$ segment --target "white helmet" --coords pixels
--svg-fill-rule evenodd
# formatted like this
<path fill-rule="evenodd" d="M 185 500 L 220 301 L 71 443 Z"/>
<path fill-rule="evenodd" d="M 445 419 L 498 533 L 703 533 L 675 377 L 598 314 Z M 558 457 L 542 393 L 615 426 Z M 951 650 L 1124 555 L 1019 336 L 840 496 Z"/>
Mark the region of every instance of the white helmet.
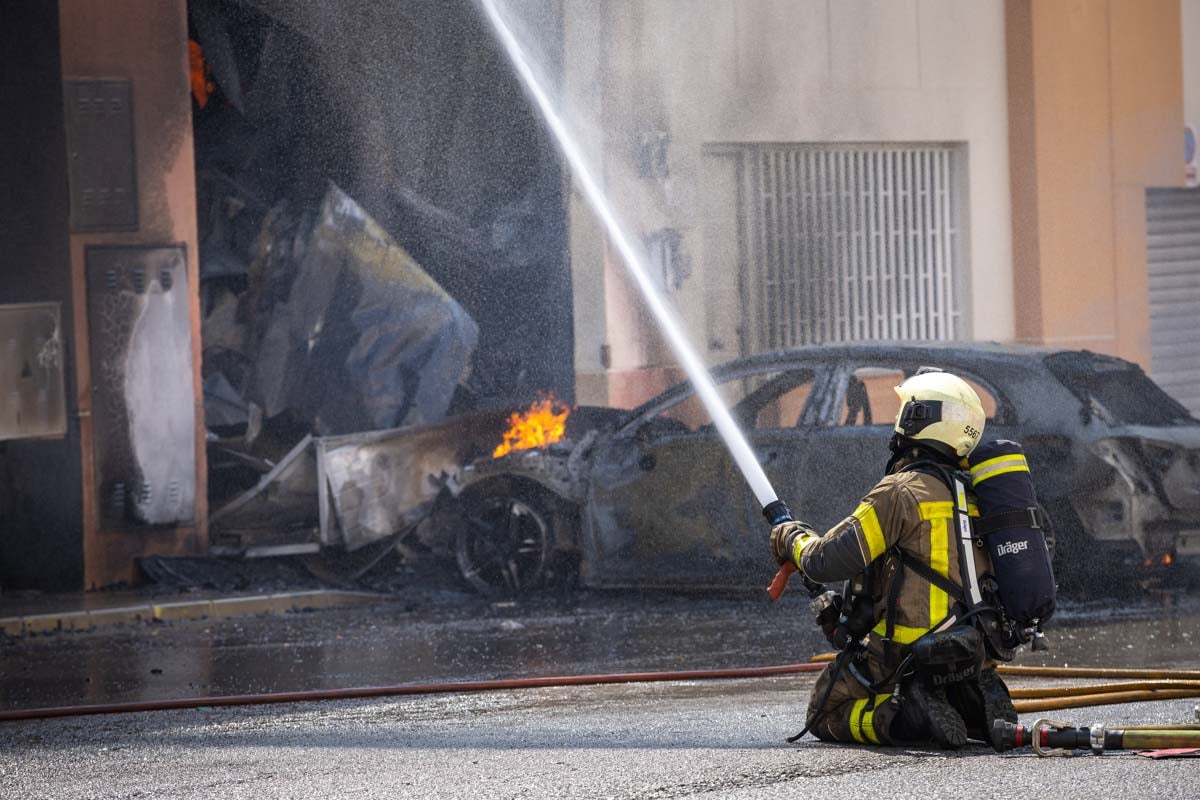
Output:
<path fill-rule="evenodd" d="M 893 428 L 897 434 L 915 442 L 931 446 L 949 456 L 966 457 L 980 441 L 986 418 L 980 399 L 970 385 L 957 376 L 926 367 L 894 389 L 901 400 L 901 406 Z"/>

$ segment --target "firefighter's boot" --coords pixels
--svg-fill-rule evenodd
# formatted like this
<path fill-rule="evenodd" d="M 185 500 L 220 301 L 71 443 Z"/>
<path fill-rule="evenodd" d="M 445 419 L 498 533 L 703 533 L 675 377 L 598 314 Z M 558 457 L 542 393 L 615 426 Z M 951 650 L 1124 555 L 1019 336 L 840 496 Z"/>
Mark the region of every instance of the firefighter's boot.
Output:
<path fill-rule="evenodd" d="M 1002 720 L 1014 724 L 1018 722 L 1018 714 L 1012 702 L 1010 693 L 1007 687 L 994 669 L 985 669 L 980 672 L 977 682 L 983 698 L 985 712 L 986 730 L 990 732 L 996 720 Z"/>
<path fill-rule="evenodd" d="M 933 687 L 918 679 L 911 683 L 904 697 L 904 713 L 907 730 L 922 730 L 934 742 L 944 749 L 959 749 L 966 745 L 968 738 L 966 723 L 960 713 L 949 701 L 944 687 Z"/>

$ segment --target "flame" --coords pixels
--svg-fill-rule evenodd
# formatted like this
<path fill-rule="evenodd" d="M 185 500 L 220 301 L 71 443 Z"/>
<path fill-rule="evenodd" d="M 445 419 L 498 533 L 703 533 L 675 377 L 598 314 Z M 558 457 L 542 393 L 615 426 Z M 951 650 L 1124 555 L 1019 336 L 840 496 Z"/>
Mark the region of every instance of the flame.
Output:
<path fill-rule="evenodd" d="M 515 450 L 521 450 L 547 446 L 562 439 L 565 433 L 565 424 L 570 411 L 551 395 L 535 401 L 526 412 L 512 414 L 509 418 L 510 429 L 504 433 L 503 442 L 493 451 L 493 458 L 500 458 Z"/>
<path fill-rule="evenodd" d="M 210 79 L 210 69 L 204 57 L 202 46 L 195 39 L 189 39 L 188 43 L 189 63 L 189 80 L 192 94 L 201 109 L 205 108 L 210 97 L 216 89 L 215 85 Z"/>

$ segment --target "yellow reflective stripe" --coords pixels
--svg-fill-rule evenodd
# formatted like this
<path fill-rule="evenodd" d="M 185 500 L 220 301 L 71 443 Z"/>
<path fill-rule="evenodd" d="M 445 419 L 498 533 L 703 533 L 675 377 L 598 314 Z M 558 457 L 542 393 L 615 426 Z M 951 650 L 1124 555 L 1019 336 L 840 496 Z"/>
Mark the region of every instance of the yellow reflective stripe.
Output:
<path fill-rule="evenodd" d="M 855 741 L 865 744 L 869 742 L 864 735 L 862 725 L 862 718 L 868 702 L 870 698 L 864 698 L 855 701 L 851 709 L 849 721 L 850 732 Z"/>
<path fill-rule="evenodd" d="M 901 644 L 911 644 L 926 633 L 930 629 L 905 626 L 896 624 L 894 628 L 892 641 Z M 886 620 L 880 622 L 871 630 L 882 638 L 886 638 Z"/>
<path fill-rule="evenodd" d="M 951 519 L 931 521 L 930 556 L 930 567 L 941 576 L 949 578 L 949 547 L 952 541 L 950 534 Z M 949 600 L 945 591 L 931 583 L 929 598 L 929 623 L 932 627 L 945 618 L 949 611 Z"/>
<path fill-rule="evenodd" d="M 991 478 L 1008 473 L 1019 472 L 1030 472 L 1028 466 L 1018 465 L 994 470 L 973 479 L 973 485 L 977 485 L 982 482 Z"/>
<path fill-rule="evenodd" d="M 874 728 L 873 719 L 874 713 L 879 707 L 890 699 L 891 695 L 886 693 L 876 695 L 872 707 L 863 714 L 861 724 L 862 731 L 872 744 L 881 744 Z"/>
<path fill-rule="evenodd" d="M 952 516 L 954 506 L 952 501 L 928 501 L 919 503 L 919 514 L 921 519 L 926 521 L 931 520 L 948 518 Z"/>
<path fill-rule="evenodd" d="M 851 515 L 860 521 L 869 552 L 869 560 L 873 561 L 887 549 L 877 515 L 872 505 L 862 502 Z"/>
<path fill-rule="evenodd" d="M 792 559 L 797 567 L 801 566 L 801 560 L 802 552 L 807 543 L 817 537 L 807 534 L 803 534 L 795 538 L 793 545 Z"/>
<path fill-rule="evenodd" d="M 1028 464 L 1025 456 L 1020 454 L 1010 454 L 989 459 L 973 466 L 970 471 L 972 483 L 976 484 L 989 477 L 1006 472 L 1019 471 L 1028 471 Z"/>
<path fill-rule="evenodd" d="M 919 515 L 922 520 L 927 521 L 942 519 L 948 519 L 953 516 L 954 506 L 953 501 L 928 501 L 919 503 Z M 968 515 L 974 517 L 979 517 L 978 507 L 973 503 L 968 502 Z"/>
<path fill-rule="evenodd" d="M 1004 463 L 1018 463 L 1027 464 L 1026 458 L 1023 454 L 1015 453 L 995 457 L 979 463 L 971 467 L 970 471 L 973 476 L 976 472 L 983 471 L 993 466 Z"/>

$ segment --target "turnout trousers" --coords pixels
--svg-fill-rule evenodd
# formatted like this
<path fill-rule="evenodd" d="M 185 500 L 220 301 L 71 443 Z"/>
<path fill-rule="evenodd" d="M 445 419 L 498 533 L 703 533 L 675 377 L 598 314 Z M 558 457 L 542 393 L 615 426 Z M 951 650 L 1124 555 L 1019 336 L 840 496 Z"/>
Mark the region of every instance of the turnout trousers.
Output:
<path fill-rule="evenodd" d="M 843 668 L 835 677 L 836 666 L 831 662 L 820 674 L 813 689 L 806 716 L 807 722 L 812 725 L 811 732 L 819 739 L 825 741 L 880 745 L 893 745 L 898 743 L 892 736 L 892 724 L 901 709 L 893 690 L 895 685 L 882 687 L 878 692 L 872 693 Z M 829 695 L 823 706 L 817 706 L 828 691 Z"/>

